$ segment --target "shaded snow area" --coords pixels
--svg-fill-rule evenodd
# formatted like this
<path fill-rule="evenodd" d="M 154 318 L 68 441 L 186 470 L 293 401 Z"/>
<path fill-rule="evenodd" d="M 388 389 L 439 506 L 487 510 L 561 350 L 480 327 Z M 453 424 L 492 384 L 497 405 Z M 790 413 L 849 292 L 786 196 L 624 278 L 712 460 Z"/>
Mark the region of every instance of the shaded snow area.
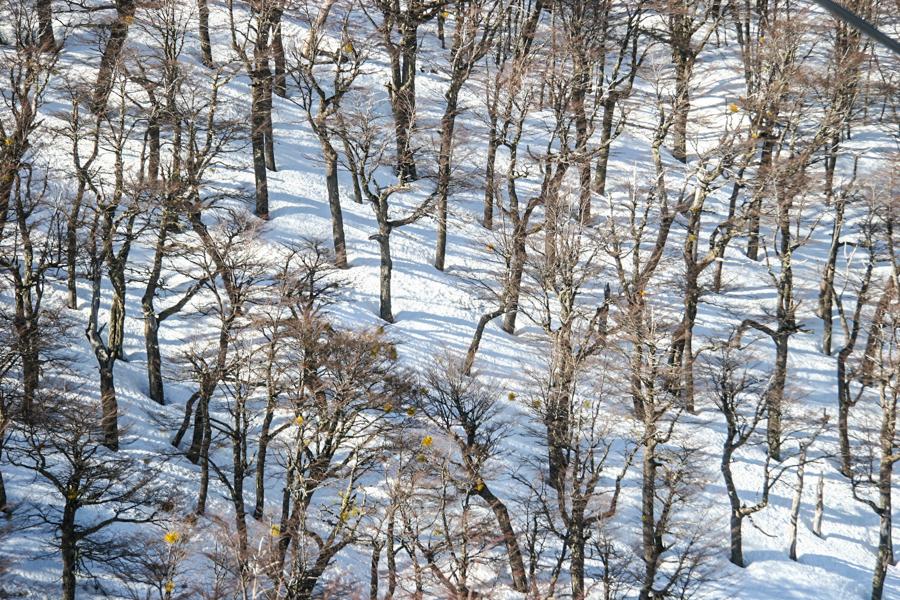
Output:
<path fill-rule="evenodd" d="M 95 122 L 88 106 L 109 29 L 85 25 L 118 19 L 112 9 L 86 10 L 81 3 L 53 2 L 58 40 L 66 39 L 50 75 L 26 159 L 43 203 L 34 220 L 36 241 L 58 235 L 43 291 L 45 357 L 36 404 L 53 408 L 46 427 L 31 424 L 20 410 L 22 365 L 13 350 L 0 397 L 10 419 L 0 463 L 10 511 L 0 523 L 0 598 L 63 598 L 61 534 L 69 482 L 52 480 L 73 458 L 45 439 L 92 436 L 90 463 L 110 468 L 78 504 L 80 530 L 117 519 L 75 545 L 76 598 L 368 598 L 374 581 L 377 597 L 412 598 L 639 598 L 647 576 L 646 475 L 653 468 L 659 572 L 643 598 L 839 600 L 870 598 L 879 545 L 878 442 L 886 396 L 897 395 L 897 293 L 886 304 L 879 366 L 885 385 L 851 378 L 850 442 L 857 486 L 841 470 L 838 419 L 838 354 L 857 320 L 861 324 L 848 369 L 860 368 L 880 300 L 898 273 L 884 223 L 897 224 L 897 60 L 872 45 L 881 62 L 860 61 L 869 96 L 856 98 L 851 137 L 842 136 L 832 188 L 848 200 L 836 262 L 833 352 L 823 352 L 823 319 L 816 313 L 837 214 L 824 189 L 825 143 L 810 145 L 826 109 L 834 22 L 825 13 L 791 8 L 802 76 L 814 91 L 789 102 L 771 126 L 782 146 L 776 166 L 813 156 L 802 170 L 764 186 L 740 49 L 732 24 L 715 27 L 693 67 L 685 163 L 672 155 L 672 132 L 654 145 L 660 122 L 671 118 L 675 86 L 665 18 L 644 4 L 641 64 L 631 92 L 617 105 L 604 193 L 591 192 L 591 217 L 580 224 L 576 124 L 556 80 L 572 65 L 565 50 L 550 58 L 566 11 L 543 11 L 522 87 L 503 80 L 500 101 L 513 94 L 512 113 L 527 105 L 515 157 L 504 144 L 497 149 L 494 228 L 482 226 L 491 96 L 498 51 L 477 61 L 459 95 L 449 182 L 446 263 L 435 269 L 440 142 L 452 71 L 451 48 L 464 2 L 452 3 L 418 28 L 413 150 L 420 176 L 390 195 L 390 219 L 423 215 L 390 231 L 393 324 L 379 318 L 379 228 L 371 197 L 356 203 L 347 152 L 372 127 L 384 158 L 369 171 L 375 194 L 396 183 L 389 55 L 381 42 L 379 1 L 336 2 L 318 42 L 334 56 L 367 55 L 352 86 L 327 122 L 333 131 L 348 269 L 331 268 L 332 222 L 321 142 L 310 125 L 297 78 L 287 76 L 288 98 L 272 98 L 275 169 L 268 172 L 268 220 L 257 218 L 250 132 L 251 82 L 232 45 L 227 2 L 210 1 L 210 31 L 219 80 L 214 138 L 223 148 L 172 212 L 155 311 L 189 299 L 159 326 L 165 404 L 150 399 L 142 297 L 153 263 L 166 189 L 140 187 L 150 102 L 140 79 L 162 80 L 159 21 L 168 3 L 138 3 L 100 127 L 99 155 L 89 167 L 77 229 L 76 308 L 68 308 L 64 234 L 79 185 L 72 155 L 73 96 L 80 99 L 80 161 L 88 160 Z M 93 299 L 98 301 L 99 337 L 106 341 L 115 292 L 107 255 L 101 264 L 99 295 L 92 289 L 91 236 L 113 219 L 112 253 L 122 250 L 131 218 L 133 243 L 126 258 L 123 355 L 114 363 L 119 451 L 102 447 L 100 373 L 89 335 Z M 309 358 L 297 336 L 268 372 L 275 318 L 296 324 L 308 282 L 300 282 L 289 299 L 281 269 L 311 262 L 311 246 L 324 253 L 317 315 L 329 321 L 302 343 L 334 344 L 318 376 L 330 382 L 321 394 L 302 367 Z M 504 332 L 502 315 L 487 322 L 470 375 L 458 373 L 481 317 L 501 307 L 515 244 L 508 180 L 514 181 L 520 208 L 546 194 L 565 144 L 571 164 L 558 182 L 555 211 L 537 201 L 530 223 L 514 334 Z M 211 377 L 229 299 L 223 271 L 197 233 L 207 230 L 246 292 L 221 373 L 210 389 L 209 495 L 202 516 L 196 513 L 205 457 L 189 457 L 204 377 Z M 796 327 L 789 333 L 780 457 L 770 457 L 764 400 L 777 384 L 775 339 L 747 321 L 776 330 L 785 271 L 778 198 L 794 197 L 787 214 Z M 726 231 L 732 194 L 735 233 L 721 257 L 702 271 L 693 340 L 694 411 L 685 408 L 672 347 L 684 315 L 687 247 L 704 255 Z M 177 62 L 185 78 L 177 104 L 195 111 L 197 132 L 181 131 L 184 147 L 204 145 L 213 73 L 202 66 L 195 2 L 174 2 L 172 11 L 187 30 Z M 756 426 L 729 463 L 742 506 L 768 503 L 742 520 L 743 568 L 730 561 L 729 497 L 721 463 L 728 429 L 717 388 L 728 368 L 747 385 L 737 391 L 742 430 Z M 301 63 L 311 27 L 326 0 L 287 6 L 281 27 L 289 67 Z M 470 431 L 441 395 L 461 389 L 484 408 L 471 457 L 462 450 Z M 549 425 L 563 402 L 568 420 L 562 493 L 554 488 Z M 1 344 L 14 348 L 15 267 L 5 265 L 0 293 Z M 573 591 L 573 512 L 585 513 L 584 592 Z M 526 590 L 518 590 L 496 504 L 504 506 L 525 567 Z M 125 193 L 111 216 L 99 209 L 115 195 L 114 145 L 123 133 Z M 761 196 L 759 260 L 748 258 L 745 212 Z M 0 239 L 3 262 L 24 256 L 25 242 L 12 215 Z M 591 117 L 588 164 L 597 163 L 603 107 L 589 94 Z M 160 179 L 172 178 L 172 120 L 163 113 Z M 269 431 L 262 512 L 255 515 L 259 438 Z M 234 456 L 243 461 L 244 549 L 235 504 Z M 649 279 L 637 281 L 673 208 L 667 240 Z M 888 566 L 882 597 L 900 599 L 900 567 Z M 325 449 L 325 423 L 350 423 L 337 448 Z M 804 473 L 796 521 L 796 560 L 788 557 L 800 465 Z M 318 73 L 326 97 L 333 92 L 333 71 L 323 54 Z M 244 2 L 233 2 L 239 29 L 257 22 Z M 561 366 L 561 340 L 568 321 L 573 367 Z M 331 464 L 292 471 L 290 465 L 329 453 Z M 690 233 L 693 198 L 702 197 L 698 235 Z M 282 569 L 275 562 L 288 529 L 294 532 Z M 814 534 L 819 481 L 824 505 L 820 535 Z M 660 418 L 636 417 L 635 395 Z M 295 589 L 303 565 L 315 591 Z M 863 309 L 854 314 L 864 276 L 870 280 Z M 866 231 L 877 240 L 867 276 Z M 559 242 L 553 250 L 545 242 L 553 217 Z M 12 17 L 0 27 L 7 42 L 16 30 Z M 612 70 L 619 47 L 609 41 L 607 69 Z M 323 546 L 336 552 L 315 574 Z M 900 486 L 891 483 L 886 495 L 900 505 Z M 235 422 L 247 440 L 234 451 Z M 560 265 L 557 274 L 546 266 L 553 251 Z M 446 49 L 438 38 L 437 17 L 443 21 Z M 346 145 L 337 134 L 341 126 L 352 132 Z"/>

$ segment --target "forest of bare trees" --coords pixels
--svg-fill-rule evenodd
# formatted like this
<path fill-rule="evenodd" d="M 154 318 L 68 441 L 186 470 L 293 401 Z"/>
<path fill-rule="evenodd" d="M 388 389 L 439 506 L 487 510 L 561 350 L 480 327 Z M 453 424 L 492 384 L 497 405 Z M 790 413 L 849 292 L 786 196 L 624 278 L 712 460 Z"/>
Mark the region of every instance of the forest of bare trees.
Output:
<path fill-rule="evenodd" d="M 900 359 L 900 56 L 813 2 L 763 0 L 0 0 L 0 512 L 0 598 L 265 599 L 552 599 L 825 598 L 800 577 L 754 591 L 754 560 L 805 568 L 804 544 L 855 544 L 853 558 L 808 560 L 827 572 L 833 563 L 871 600 L 900 597 L 891 526 L 898 496 Z M 892 37 L 900 33 L 896 5 L 875 0 L 844 0 L 839 4 Z"/>

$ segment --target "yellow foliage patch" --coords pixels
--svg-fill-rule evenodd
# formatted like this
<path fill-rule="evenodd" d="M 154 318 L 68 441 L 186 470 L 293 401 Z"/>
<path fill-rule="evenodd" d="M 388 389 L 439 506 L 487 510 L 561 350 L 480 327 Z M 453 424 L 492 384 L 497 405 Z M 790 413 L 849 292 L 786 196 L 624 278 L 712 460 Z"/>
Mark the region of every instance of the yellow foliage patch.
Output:
<path fill-rule="evenodd" d="M 181 538 L 181 534 L 177 531 L 168 531 L 164 536 L 163 539 L 166 543 L 171 545 L 177 543 Z"/>

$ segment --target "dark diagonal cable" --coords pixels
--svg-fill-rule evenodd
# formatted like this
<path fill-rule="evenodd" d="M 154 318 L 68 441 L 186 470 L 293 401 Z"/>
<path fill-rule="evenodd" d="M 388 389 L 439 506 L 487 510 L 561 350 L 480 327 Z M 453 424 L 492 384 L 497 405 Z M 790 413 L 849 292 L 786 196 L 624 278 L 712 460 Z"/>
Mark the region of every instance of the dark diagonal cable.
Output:
<path fill-rule="evenodd" d="M 811 0 L 816 4 L 833 14 L 834 16 L 875 40 L 879 42 L 899 56 L 900 56 L 900 42 L 892 38 L 878 29 L 872 24 L 855 13 L 835 2 L 831 0 Z"/>

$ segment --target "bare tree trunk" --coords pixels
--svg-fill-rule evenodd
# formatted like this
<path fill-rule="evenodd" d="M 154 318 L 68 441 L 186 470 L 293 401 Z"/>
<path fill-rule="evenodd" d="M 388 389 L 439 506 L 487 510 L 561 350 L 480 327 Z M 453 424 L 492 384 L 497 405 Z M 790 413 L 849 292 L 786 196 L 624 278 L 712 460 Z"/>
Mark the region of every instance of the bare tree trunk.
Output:
<path fill-rule="evenodd" d="M 818 316 L 823 320 L 823 337 L 822 341 L 823 351 L 827 356 L 832 354 L 832 339 L 833 319 L 832 315 L 833 301 L 833 289 L 838 252 L 840 245 L 841 230 L 843 225 L 845 201 L 837 197 L 834 208 L 834 222 L 830 247 L 820 284 L 817 312 Z"/>
<path fill-rule="evenodd" d="M 62 521 L 60 525 L 60 548 L 62 563 L 62 600 L 76 600 L 76 585 L 77 553 L 75 535 L 75 509 L 71 502 L 67 501 L 64 508 Z"/>
<path fill-rule="evenodd" d="M 208 0 L 197 0 L 198 6 L 199 33 L 201 49 L 201 59 L 205 67 L 212 68 L 214 64 L 213 61 L 210 36 L 209 31 L 209 14 Z"/>
<path fill-rule="evenodd" d="M 92 96 L 92 111 L 97 115 L 105 109 L 108 97 L 113 85 L 113 76 L 118 65 L 127 36 L 129 25 L 133 20 L 135 12 L 134 0 L 116 0 L 117 19 L 111 24 L 110 35 L 102 55 L 97 77 Z"/>
<path fill-rule="evenodd" d="M 251 109 L 251 141 L 256 192 L 255 213 L 259 218 L 267 220 L 269 215 L 268 191 L 267 186 L 266 144 L 265 91 L 265 83 L 264 78 L 258 74 L 254 74 L 251 85 L 252 90 Z"/>
<path fill-rule="evenodd" d="M 642 557 L 644 565 L 644 576 L 639 595 L 639 600 L 653 600 L 653 584 L 655 580 L 659 564 L 659 551 L 656 540 L 655 516 L 656 482 L 657 463 L 655 453 L 656 443 L 648 431 L 644 445 L 642 464 L 642 493 L 641 497 L 642 547 Z"/>
<path fill-rule="evenodd" d="M 346 246 L 338 181 L 338 155 L 329 141 L 322 139 L 322 150 L 325 161 L 326 177 L 326 184 L 328 199 L 332 220 L 332 229 L 335 258 L 335 265 L 339 268 L 344 269 L 348 268 Z"/>
<path fill-rule="evenodd" d="M 253 513 L 253 518 L 257 520 L 261 519 L 264 513 L 265 493 L 265 480 L 267 453 L 271 435 L 270 430 L 276 406 L 276 394 L 269 390 L 264 417 L 261 425 L 256 459 L 255 480 L 255 501 Z M 269 369 L 274 358 L 270 349 L 269 364 Z"/>
<path fill-rule="evenodd" d="M 204 398 L 199 406 L 199 410 L 201 410 L 202 437 L 200 446 L 199 459 L 201 467 L 200 481 L 196 509 L 196 514 L 204 515 L 208 497 L 209 479 L 209 452 L 211 444 L 212 429 L 209 408 L 209 398 Z"/>
<path fill-rule="evenodd" d="M 39 43 L 42 50 L 46 52 L 53 51 L 57 48 L 53 30 L 51 0 L 36 0 L 36 10 L 38 15 Z"/>
<path fill-rule="evenodd" d="M 672 153 L 673 157 L 682 162 L 686 162 L 687 150 L 686 145 L 687 127 L 690 105 L 690 98 L 689 87 L 691 75 L 691 68 L 690 59 L 677 49 L 673 51 L 675 58 L 674 62 L 676 82 L 675 93 L 675 99 L 673 108 L 674 118 L 672 126 L 673 138 L 673 148 Z"/>
<path fill-rule="evenodd" d="M 515 328 L 522 281 L 526 259 L 526 242 L 523 227 L 517 227 L 513 237 L 512 257 L 507 288 L 503 293 L 504 309 L 505 313 L 501 329 L 512 336 L 515 332 Z"/>
<path fill-rule="evenodd" d="M 118 412 L 113 370 L 115 363 L 115 359 L 106 359 L 100 363 L 100 384 L 102 415 L 101 423 L 104 434 L 104 445 L 114 451 L 118 450 Z"/>
<path fill-rule="evenodd" d="M 498 317 L 505 312 L 505 308 L 501 308 L 482 315 L 477 325 L 471 342 L 467 352 L 462 371 L 466 375 L 470 375 L 471 371 L 483 334 L 485 328 L 488 323 Z"/>
<path fill-rule="evenodd" d="M 485 482 L 475 492 L 486 502 L 493 512 L 497 521 L 506 548 L 513 586 L 517 592 L 526 593 L 528 588 L 526 572 L 522 555 L 508 511 L 505 505 L 489 488 Z"/>
<path fill-rule="evenodd" d="M 498 145 L 497 134 L 497 119 L 496 115 L 492 114 L 488 140 L 485 174 L 485 190 L 482 223 L 483 227 L 489 230 L 493 229 L 493 220 L 494 200 L 496 184 L 495 181 L 496 157 Z"/>
<path fill-rule="evenodd" d="M 272 23 L 273 30 L 272 35 L 272 52 L 274 67 L 273 90 L 276 95 L 282 98 L 287 98 L 286 69 L 286 63 L 285 52 L 282 33 L 282 20 L 283 12 L 280 8 L 273 10 Z"/>
<path fill-rule="evenodd" d="M 888 277 L 887 283 L 873 315 L 870 323 L 865 350 L 860 371 L 860 379 L 864 386 L 874 384 L 873 373 L 876 365 L 877 349 L 883 342 L 884 319 L 889 306 L 896 292 L 893 277 Z"/>
<path fill-rule="evenodd" d="M 607 172 L 611 146 L 614 115 L 617 97 L 613 91 L 609 93 L 603 104 L 604 110 L 601 122 L 601 132 L 600 145 L 598 149 L 598 155 L 594 178 L 593 190 L 600 195 L 605 195 L 606 189 Z"/>
<path fill-rule="evenodd" d="M 401 181 L 417 180 L 417 171 L 411 141 L 411 136 L 416 114 L 416 97 L 415 84 L 417 53 L 417 27 L 412 24 L 406 24 L 402 33 L 399 55 L 393 68 L 393 78 L 391 90 L 391 102 L 395 124 L 397 159 L 396 169 L 398 177 Z"/>
<path fill-rule="evenodd" d="M 384 214 L 384 218 L 379 218 L 379 232 L 377 236 L 372 236 L 377 239 L 380 251 L 380 273 L 379 277 L 380 285 L 380 298 L 379 315 L 381 319 L 389 323 L 394 323 L 394 318 L 392 311 L 391 285 L 392 267 L 392 262 L 390 250 L 390 240 L 391 226 L 385 222 L 388 215 Z M 388 209 L 385 207 L 384 212 Z"/>
<path fill-rule="evenodd" d="M 375 542 L 373 544 L 370 562 L 369 600 L 378 600 L 379 584 L 379 566 L 382 548 L 383 547 L 381 543 Z"/>
<path fill-rule="evenodd" d="M 894 558 L 892 536 L 892 477 L 893 465 L 896 460 L 895 451 L 896 421 L 897 399 L 895 394 L 892 399 L 886 383 L 882 381 L 881 398 L 883 411 L 880 435 L 881 456 L 877 483 L 878 487 L 879 540 L 877 557 L 873 577 L 872 600 L 882 600 L 883 592 L 887 568 L 894 564 Z"/>
<path fill-rule="evenodd" d="M 790 535 L 789 558 L 795 561 L 797 560 L 797 543 L 799 516 L 800 507 L 802 502 L 802 497 L 804 482 L 806 455 L 806 447 L 802 446 L 799 456 L 799 463 L 797 469 L 797 481 L 791 507 L 790 518 Z"/>
<path fill-rule="evenodd" d="M 820 472 L 817 486 L 816 499 L 816 503 L 812 529 L 814 534 L 818 537 L 822 538 L 822 521 L 824 513 L 824 474 Z"/>
<path fill-rule="evenodd" d="M 727 229 L 724 233 L 730 242 L 734 225 L 733 221 L 735 217 L 737 205 L 737 199 L 744 186 L 742 179 L 745 171 L 745 166 L 742 164 L 737 173 L 729 200 L 729 206 L 727 218 Z M 722 286 L 722 277 L 725 253 L 728 245 L 727 241 L 717 247 L 715 264 L 712 287 L 716 293 L 720 293 Z"/>
<path fill-rule="evenodd" d="M 391 506 L 388 518 L 388 524 L 386 530 L 386 556 L 388 571 L 388 588 L 385 595 L 385 600 L 392 600 L 397 586 L 396 552 L 395 549 L 395 508 Z"/>
<path fill-rule="evenodd" d="M 274 133 L 272 117 L 272 111 L 273 103 L 272 99 L 273 89 L 273 78 L 266 67 L 266 74 L 264 88 L 264 102 L 263 113 L 265 134 L 264 138 L 265 156 L 266 168 L 270 171 L 277 171 L 274 146 Z"/>
<path fill-rule="evenodd" d="M 446 108 L 441 120 L 441 137 L 438 161 L 437 198 L 437 237 L 434 265 L 439 271 L 444 271 L 447 242 L 447 210 L 451 168 L 451 160 L 453 137 L 458 101 L 458 95 L 462 84 L 461 80 L 456 79 L 450 82 L 450 88 L 446 94 Z"/>
<path fill-rule="evenodd" d="M 585 596 L 585 552 L 586 540 L 584 528 L 579 524 L 575 524 L 571 532 L 570 549 L 571 547 L 570 564 L 570 572 L 572 596 L 572 600 L 584 600 Z M 572 519 L 577 521 L 578 518 L 574 514 Z"/>
<path fill-rule="evenodd" d="M 591 217 L 591 163 L 588 151 L 588 143 L 590 135 L 588 128 L 588 120 L 585 107 L 585 102 L 589 85 L 589 68 L 583 56 L 577 56 L 575 61 L 574 88 L 572 92 L 576 135 L 576 153 L 579 166 L 579 181 L 580 179 L 578 208 L 580 223 L 589 224 Z"/>
<path fill-rule="evenodd" d="M 775 337 L 776 354 L 771 385 L 767 393 L 768 412 L 767 431 L 767 437 L 770 454 L 775 461 L 780 460 L 783 400 L 784 388 L 786 383 L 788 350 L 788 336 L 781 334 Z"/>
<path fill-rule="evenodd" d="M 760 220 L 762 208 L 762 190 L 756 190 L 750 205 L 748 218 L 749 226 L 746 256 L 752 260 L 759 260 L 760 238 Z M 766 126 L 760 132 L 763 142 L 757 177 L 761 179 L 765 177 L 772 164 L 772 159 L 775 143 L 771 136 L 770 126 Z"/>
<path fill-rule="evenodd" d="M 66 242 L 66 257 L 67 277 L 66 284 L 68 295 L 67 307 L 71 309 L 77 309 L 77 271 L 78 241 L 77 236 L 80 212 L 86 185 L 83 178 L 79 177 L 79 186 L 67 217 L 65 238 Z"/>

